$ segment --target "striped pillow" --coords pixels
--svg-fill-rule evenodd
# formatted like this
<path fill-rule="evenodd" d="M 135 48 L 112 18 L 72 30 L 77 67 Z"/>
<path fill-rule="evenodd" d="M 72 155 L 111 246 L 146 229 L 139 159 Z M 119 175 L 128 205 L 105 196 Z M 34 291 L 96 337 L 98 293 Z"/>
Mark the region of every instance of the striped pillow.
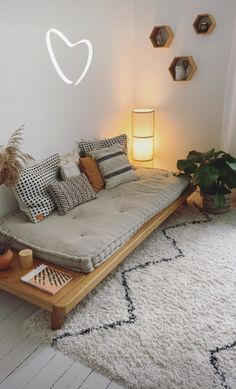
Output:
<path fill-rule="evenodd" d="M 137 180 L 137 177 L 125 154 L 121 145 L 119 144 L 114 144 L 113 146 L 101 149 L 102 150 L 96 150 L 91 152 L 92 157 L 95 159 L 103 176 L 105 183 L 105 189 L 111 189 L 123 183 L 135 180 Z"/>
<path fill-rule="evenodd" d="M 58 211 L 61 216 L 66 214 L 69 211 L 79 205 L 87 202 L 96 198 L 96 194 L 93 189 L 87 178 L 84 174 L 80 174 L 82 175 L 67 180 L 50 184 L 47 189 L 49 193 L 57 205 Z"/>

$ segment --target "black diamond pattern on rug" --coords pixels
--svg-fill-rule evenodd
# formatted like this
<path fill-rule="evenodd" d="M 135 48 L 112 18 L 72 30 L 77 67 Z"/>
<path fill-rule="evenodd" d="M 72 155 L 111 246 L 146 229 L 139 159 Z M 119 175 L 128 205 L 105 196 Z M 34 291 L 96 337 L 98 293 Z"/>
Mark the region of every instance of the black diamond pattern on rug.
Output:
<path fill-rule="evenodd" d="M 164 262 L 168 262 L 185 257 L 184 250 L 180 248 L 179 243 L 171 236 L 171 231 L 178 228 L 186 227 L 189 225 L 199 225 L 210 222 L 212 221 L 211 217 L 195 204 L 194 204 L 203 218 L 202 220 L 193 220 L 189 222 L 178 223 L 174 225 L 163 228 L 161 231 L 165 238 L 170 242 L 177 254 L 172 257 L 166 258 L 164 257 L 158 260 L 148 261 L 145 263 L 123 270 L 121 274 L 122 284 L 124 288 L 126 304 L 127 304 L 128 319 L 124 320 L 117 320 L 113 322 L 105 324 L 91 326 L 83 329 L 77 332 L 66 331 L 60 335 L 54 337 L 52 344 L 53 345 L 57 342 L 67 337 L 76 337 L 85 335 L 95 331 L 110 329 L 114 329 L 121 326 L 134 324 L 137 319 L 134 302 L 131 297 L 132 292 L 129 286 L 128 275 L 132 272 L 138 271 L 147 268 L 152 265 L 157 265 Z M 220 352 L 229 350 L 236 346 L 236 341 L 234 342 L 223 346 L 210 351 L 210 363 L 214 369 L 216 375 L 219 377 L 221 385 L 226 389 L 233 389 L 226 382 L 226 375 L 220 366 L 217 356 Z"/>

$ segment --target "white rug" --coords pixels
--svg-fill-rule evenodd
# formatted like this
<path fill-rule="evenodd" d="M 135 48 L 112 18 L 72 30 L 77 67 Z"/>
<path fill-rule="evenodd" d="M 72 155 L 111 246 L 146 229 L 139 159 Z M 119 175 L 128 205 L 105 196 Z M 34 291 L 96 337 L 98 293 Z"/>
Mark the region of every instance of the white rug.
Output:
<path fill-rule="evenodd" d="M 170 388 L 192 389 L 197 388 L 236 388 L 236 210 L 232 210 L 228 215 L 207 217 L 195 207 L 186 206 L 177 212 L 128 257 L 128 259 L 67 317 L 62 330 L 54 332 L 50 330 L 50 317 L 46 312 L 39 310 L 24 324 L 27 331 L 40 337 L 70 357 L 76 360 L 82 360 L 89 366 L 129 388 L 145 389 Z"/>

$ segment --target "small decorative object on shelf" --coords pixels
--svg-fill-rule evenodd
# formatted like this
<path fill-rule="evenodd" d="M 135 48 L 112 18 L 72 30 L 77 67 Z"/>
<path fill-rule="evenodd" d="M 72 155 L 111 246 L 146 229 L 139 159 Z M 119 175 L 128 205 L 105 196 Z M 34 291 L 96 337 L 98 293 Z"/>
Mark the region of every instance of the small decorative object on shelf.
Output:
<path fill-rule="evenodd" d="M 193 59 L 193 57 L 189 56 L 185 56 L 187 57 L 175 57 L 172 62 L 169 68 L 169 71 L 174 81 L 187 81 L 191 79 L 196 71 L 197 67 Z"/>
<path fill-rule="evenodd" d="M 176 64 L 175 67 L 175 79 L 176 81 L 180 81 L 185 79 L 185 68 L 182 63 L 181 65 Z"/>
<path fill-rule="evenodd" d="M 11 250 L 12 242 L 13 244 L 14 239 L 9 237 L 0 236 L 0 270 L 4 270 L 8 269 L 13 258 L 13 253 Z"/>
<path fill-rule="evenodd" d="M 174 37 L 174 35 L 170 26 L 164 25 L 162 26 L 154 26 L 152 31 L 150 35 L 150 39 L 152 43 L 153 47 L 157 48 L 157 47 L 161 48 L 165 48 L 170 46 Z"/>
<path fill-rule="evenodd" d="M 236 188 L 236 159 L 229 154 L 222 151 L 216 151 L 212 149 L 207 152 L 203 153 L 194 150 L 190 151 L 186 159 L 177 160 L 177 169 L 181 172 L 176 175 L 182 175 L 184 174 L 189 176 L 191 181 L 194 186 L 199 186 L 203 202 L 203 208 L 208 212 L 218 214 L 227 212 L 230 208 L 231 197 L 230 197 L 232 189 Z"/>
<path fill-rule="evenodd" d="M 216 25 L 216 24 L 215 20 L 213 16 L 209 14 L 199 14 L 196 18 L 193 24 L 193 26 L 197 34 L 208 35 L 212 32 Z"/>

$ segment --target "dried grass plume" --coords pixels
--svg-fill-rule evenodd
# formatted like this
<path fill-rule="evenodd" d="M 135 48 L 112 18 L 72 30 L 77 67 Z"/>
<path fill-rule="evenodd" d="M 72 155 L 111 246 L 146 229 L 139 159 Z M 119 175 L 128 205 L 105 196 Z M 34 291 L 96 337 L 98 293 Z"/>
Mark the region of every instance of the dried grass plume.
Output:
<path fill-rule="evenodd" d="M 14 132 L 9 139 L 6 146 L 0 146 L 0 185 L 4 184 L 10 188 L 16 186 L 17 183 L 24 168 L 29 162 L 34 159 L 29 154 L 25 153 L 21 150 L 21 146 L 23 142 L 23 137 L 22 135 L 24 130 L 24 126 L 22 126 Z"/>

